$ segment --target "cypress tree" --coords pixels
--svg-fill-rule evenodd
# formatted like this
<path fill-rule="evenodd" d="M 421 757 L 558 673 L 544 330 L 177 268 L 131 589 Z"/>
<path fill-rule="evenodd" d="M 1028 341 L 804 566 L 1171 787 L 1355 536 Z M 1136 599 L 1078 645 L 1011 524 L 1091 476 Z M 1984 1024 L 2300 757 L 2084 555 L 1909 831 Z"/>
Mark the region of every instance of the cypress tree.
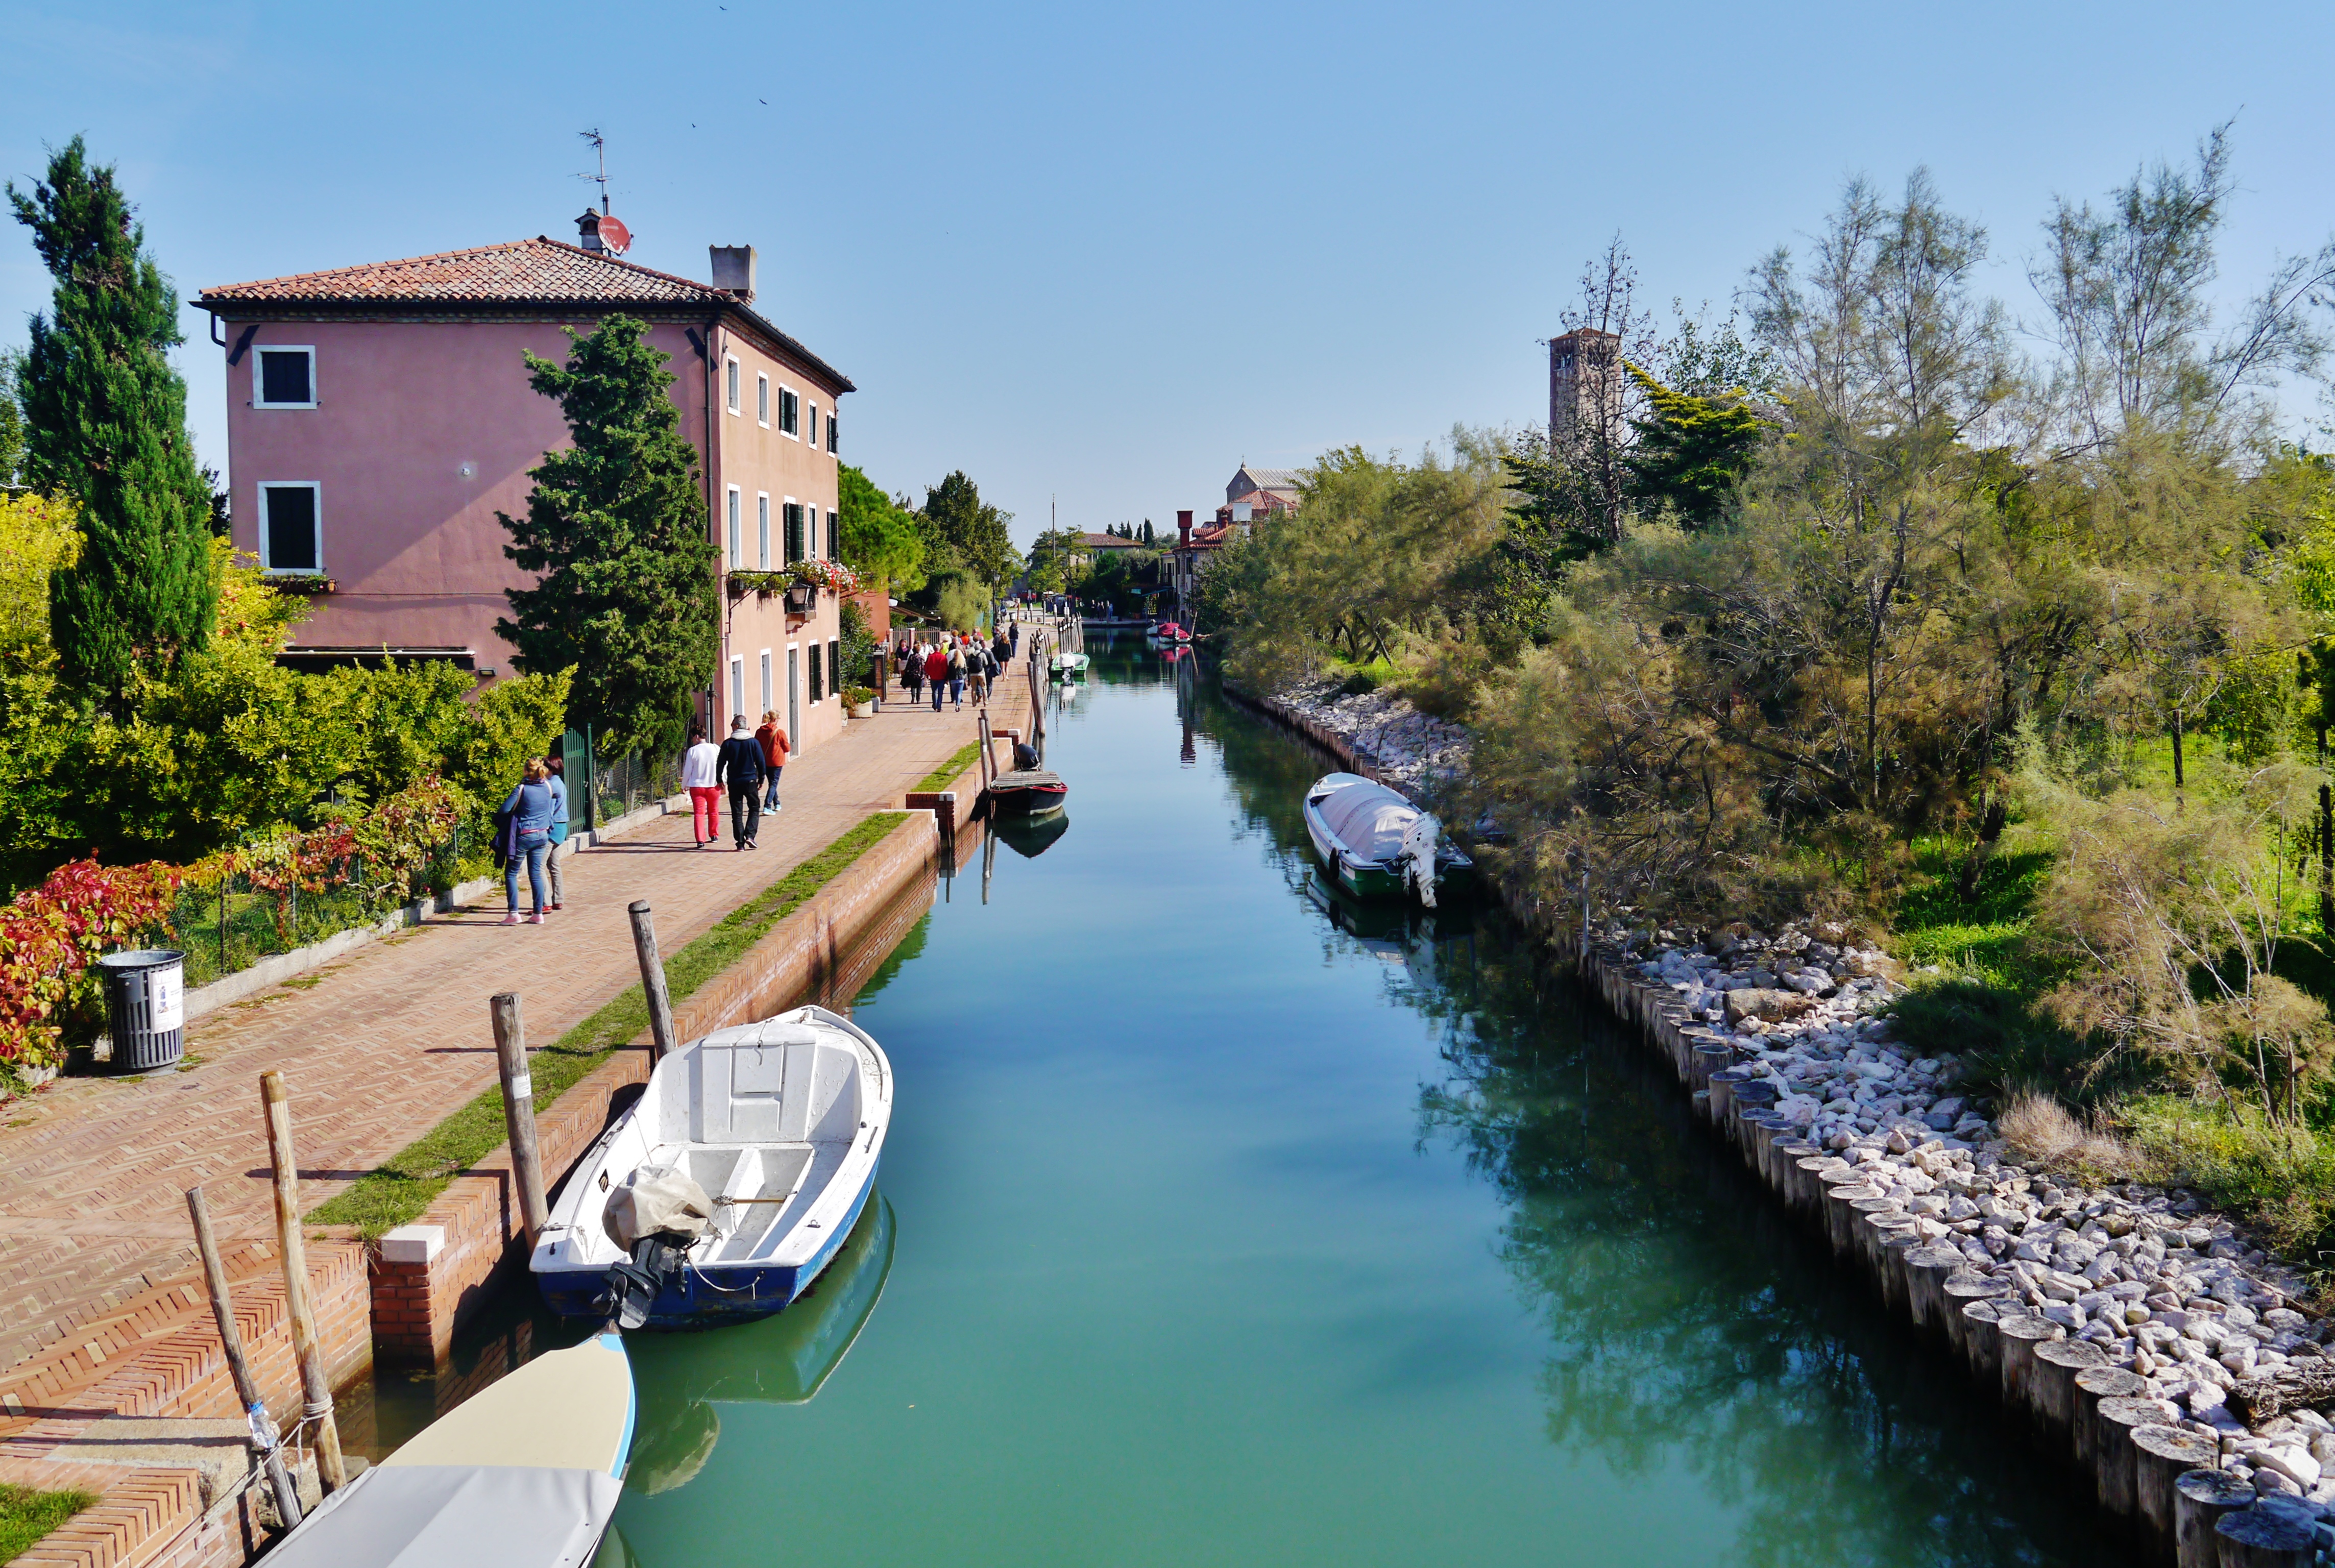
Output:
<path fill-rule="evenodd" d="M 529 472 L 535 483 L 525 518 L 497 514 L 513 540 L 504 553 L 525 571 L 540 575 L 537 586 L 506 591 L 513 613 L 496 630 L 518 648 L 518 667 L 530 673 L 576 670 L 569 702 L 570 725 L 592 722 L 610 750 L 672 750 L 683 738 L 693 693 L 703 687 L 717 660 L 720 611 L 715 580 L 716 547 L 709 535 L 694 450 L 682 434 L 664 354 L 644 342 L 645 325 L 636 318 L 612 315 L 587 336 L 570 331 L 571 354 L 566 366 L 527 353 L 532 388 L 560 403 L 574 444 Z"/>
<path fill-rule="evenodd" d="M 9 184 L 9 201 L 55 281 L 50 315 L 34 315 L 18 373 L 24 423 L 23 478 L 33 489 L 75 501 L 86 541 L 77 565 L 51 577 L 51 633 L 63 674 L 89 689 L 118 698 L 143 665 L 170 663 L 183 651 L 203 647 L 211 634 L 218 593 L 208 539 L 212 501 L 185 426 L 186 388 L 166 355 L 181 342 L 172 287 L 144 250 L 144 237 L 110 169 L 91 167 L 81 137 L 51 158 L 47 179 L 26 195 Z"/>

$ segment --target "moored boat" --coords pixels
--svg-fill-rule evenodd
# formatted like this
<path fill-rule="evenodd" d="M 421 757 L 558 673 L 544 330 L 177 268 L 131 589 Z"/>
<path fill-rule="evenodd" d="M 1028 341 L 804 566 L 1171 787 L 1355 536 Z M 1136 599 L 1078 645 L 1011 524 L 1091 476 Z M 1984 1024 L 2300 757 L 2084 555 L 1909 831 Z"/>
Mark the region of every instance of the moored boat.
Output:
<path fill-rule="evenodd" d="M 1068 785 L 1059 775 L 1046 769 L 1020 769 L 997 775 L 989 785 L 988 797 L 993 814 L 999 817 L 1029 817 L 1059 810 L 1066 801 Z"/>
<path fill-rule="evenodd" d="M 329 1497 L 268 1553 L 267 1562 L 294 1568 L 579 1568 L 593 1558 L 621 1496 L 637 1410 L 634 1380 L 621 1335 L 606 1331 L 577 1345 L 540 1356 L 465 1401 Z"/>
<path fill-rule="evenodd" d="M 1314 847 L 1339 886 L 1361 897 L 1415 895 L 1430 909 L 1442 895 L 1472 883 L 1475 868 L 1472 859 L 1443 838 L 1438 820 L 1395 789 L 1354 774 L 1339 772 L 1320 779 L 1306 791 L 1303 814 Z"/>
<path fill-rule="evenodd" d="M 819 1276 L 852 1229 L 872 1189 L 893 1106 L 893 1076 L 881 1047 L 847 1018 L 810 1005 L 762 1022 L 716 1031 L 659 1061 L 644 1094 L 606 1132 L 572 1174 L 529 1263 L 539 1290 L 552 1310 L 568 1317 L 616 1316 L 625 1326 L 672 1327 L 763 1316 L 787 1307 Z"/>

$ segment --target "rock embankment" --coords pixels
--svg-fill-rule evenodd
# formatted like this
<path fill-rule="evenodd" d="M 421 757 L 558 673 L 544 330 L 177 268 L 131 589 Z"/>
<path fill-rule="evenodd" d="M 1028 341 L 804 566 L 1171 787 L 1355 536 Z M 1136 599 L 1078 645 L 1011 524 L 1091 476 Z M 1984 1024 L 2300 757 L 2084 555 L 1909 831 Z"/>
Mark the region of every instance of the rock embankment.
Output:
<path fill-rule="evenodd" d="M 1371 765 L 1381 780 L 1415 796 L 1431 793 L 1435 785 L 1456 775 L 1465 764 L 1471 736 L 1466 727 L 1419 711 L 1406 700 L 1382 691 L 1354 694 L 1342 694 L 1338 680 L 1325 679 L 1293 685 L 1278 693 L 1274 702 L 1287 713 L 1342 739 L 1360 760 Z"/>
<path fill-rule="evenodd" d="M 2032 1320 L 2021 1335 L 2091 1346 L 2059 1358 L 2128 1373 L 2117 1418 L 2204 1438 L 2191 1455 L 2263 1497 L 2283 1497 L 2311 1515 L 2320 1545 L 2335 1547 L 2335 1425 L 2308 1407 L 2284 1410 L 2282 1390 L 2335 1384 L 2335 1362 L 2326 1348 L 2335 1325 L 2296 1310 L 2305 1288 L 2294 1275 L 2191 1195 L 2132 1182 L 2091 1186 L 2020 1159 L 1962 1089 L 1962 1065 L 1952 1056 L 1922 1057 L 1901 1042 L 1884 1010 L 1904 989 L 1889 955 L 1833 926 L 1765 934 L 1740 925 L 1709 936 L 1610 925 L 1593 946 L 1592 964 L 1666 994 L 1655 1004 L 1738 1118 L 1753 1113 L 1823 1205 L 1855 1210 L 1828 1223 L 1896 1235 L 1903 1258 L 1862 1247 L 1865 1259 L 1900 1273 L 1904 1304 L 1914 1307 L 1910 1258 L 1957 1282 L 1945 1298 L 1957 1309 L 1983 1299 L 1997 1323 Z"/>

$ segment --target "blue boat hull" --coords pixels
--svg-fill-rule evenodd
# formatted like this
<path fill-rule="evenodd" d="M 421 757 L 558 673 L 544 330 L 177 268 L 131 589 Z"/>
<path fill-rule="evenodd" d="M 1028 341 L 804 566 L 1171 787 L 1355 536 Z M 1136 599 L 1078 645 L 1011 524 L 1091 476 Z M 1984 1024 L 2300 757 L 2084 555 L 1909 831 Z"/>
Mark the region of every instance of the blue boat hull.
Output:
<path fill-rule="evenodd" d="M 654 1302 L 645 1327 L 686 1328 L 766 1317 L 787 1307 L 815 1282 L 835 1258 L 857 1225 L 874 1186 L 878 1161 L 870 1167 L 845 1217 L 815 1255 L 803 1264 L 715 1268 L 712 1279 L 693 1265 L 684 1268 L 678 1282 L 666 1287 Z M 608 1312 L 594 1304 L 605 1286 L 605 1274 L 581 1269 L 537 1273 L 537 1282 L 546 1304 L 562 1317 L 605 1320 Z"/>

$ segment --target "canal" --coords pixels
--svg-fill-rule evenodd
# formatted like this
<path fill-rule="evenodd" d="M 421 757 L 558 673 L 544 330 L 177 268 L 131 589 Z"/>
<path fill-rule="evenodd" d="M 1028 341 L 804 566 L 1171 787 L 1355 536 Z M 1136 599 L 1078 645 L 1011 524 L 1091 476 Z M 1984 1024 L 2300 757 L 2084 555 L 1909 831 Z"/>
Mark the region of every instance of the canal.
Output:
<path fill-rule="evenodd" d="M 811 1300 L 760 1325 L 634 1339 L 643 1410 L 628 1489 L 601 1563 L 1044 1564 L 2088 1564 L 2110 1561 L 2070 1483 L 2020 1449 L 1994 1412 L 1905 1337 L 1779 1216 L 1735 1157 L 1692 1126 L 1678 1089 L 1583 995 L 1539 976 L 1497 917 L 1405 917 L 1325 905 L 1314 888 L 1296 801 L 1324 763 L 1141 647 L 1097 648 L 1093 684 L 1055 717 L 1049 759 L 1073 784 L 1066 831 L 1004 841 L 965 865 L 855 1007 L 898 1070 L 898 1108 L 872 1212 Z M 389 1372 L 354 1402 L 378 1451 L 558 1331 L 514 1301 L 433 1380 Z"/>

